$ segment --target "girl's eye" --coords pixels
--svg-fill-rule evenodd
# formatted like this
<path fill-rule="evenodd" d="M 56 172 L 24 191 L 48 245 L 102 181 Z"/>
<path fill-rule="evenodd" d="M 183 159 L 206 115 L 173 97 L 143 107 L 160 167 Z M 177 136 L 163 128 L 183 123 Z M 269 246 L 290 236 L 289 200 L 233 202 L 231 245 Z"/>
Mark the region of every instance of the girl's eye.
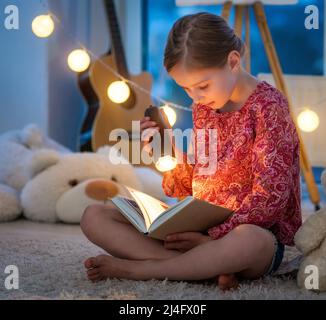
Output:
<path fill-rule="evenodd" d="M 202 87 L 199 87 L 199 89 L 203 90 L 208 88 L 208 85 L 206 85 Z"/>
<path fill-rule="evenodd" d="M 68 182 L 70 186 L 74 187 L 74 186 L 78 185 L 79 181 L 76 179 L 71 179 L 73 180 L 69 180 L 69 182 Z"/>

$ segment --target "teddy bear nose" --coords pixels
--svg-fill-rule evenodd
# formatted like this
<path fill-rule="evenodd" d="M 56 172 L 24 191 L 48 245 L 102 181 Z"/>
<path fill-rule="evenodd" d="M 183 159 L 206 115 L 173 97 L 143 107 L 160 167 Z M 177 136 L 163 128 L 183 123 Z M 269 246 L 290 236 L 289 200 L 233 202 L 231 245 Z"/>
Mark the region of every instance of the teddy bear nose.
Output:
<path fill-rule="evenodd" d="M 117 185 L 114 182 L 105 180 L 98 180 L 88 183 L 85 189 L 86 194 L 91 198 L 96 200 L 103 201 L 107 199 L 111 198 L 118 194 L 119 190 Z"/>

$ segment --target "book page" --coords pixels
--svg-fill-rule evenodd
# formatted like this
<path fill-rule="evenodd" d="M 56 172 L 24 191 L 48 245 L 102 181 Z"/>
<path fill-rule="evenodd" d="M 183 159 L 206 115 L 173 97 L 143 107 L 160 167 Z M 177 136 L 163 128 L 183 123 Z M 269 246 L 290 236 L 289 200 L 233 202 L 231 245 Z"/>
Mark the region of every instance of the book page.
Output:
<path fill-rule="evenodd" d="M 140 207 L 138 206 L 137 202 L 130 198 L 125 197 L 121 196 L 118 196 L 114 197 L 110 200 L 119 210 L 139 231 L 143 232 L 147 232 L 146 224 L 144 215 L 143 214 Z"/>
<path fill-rule="evenodd" d="M 164 240 L 167 234 L 182 232 L 201 232 L 205 231 L 209 228 L 222 223 L 234 213 L 230 209 L 218 206 L 212 203 L 189 196 L 179 202 L 179 205 L 171 207 L 167 210 L 155 221 L 152 224 L 148 231 L 149 236 L 157 239 Z"/>
<path fill-rule="evenodd" d="M 164 215 L 160 215 L 152 224 L 150 230 L 150 231 L 154 229 L 168 220 L 177 212 L 185 207 L 189 205 L 190 202 L 194 200 L 195 199 L 191 196 L 188 196 L 179 202 L 175 205 L 172 206 L 164 212 Z"/>
<path fill-rule="evenodd" d="M 134 208 L 137 214 L 144 220 L 145 220 L 144 217 L 143 213 L 142 213 L 141 209 L 137 203 L 137 202 L 131 199 L 124 197 L 121 198 L 129 205 L 133 208 Z"/>
<path fill-rule="evenodd" d="M 152 222 L 166 210 L 170 207 L 170 206 L 165 203 L 146 194 L 137 190 L 127 187 L 128 190 L 139 206 L 142 212 L 145 219 L 147 229 L 151 224 Z"/>

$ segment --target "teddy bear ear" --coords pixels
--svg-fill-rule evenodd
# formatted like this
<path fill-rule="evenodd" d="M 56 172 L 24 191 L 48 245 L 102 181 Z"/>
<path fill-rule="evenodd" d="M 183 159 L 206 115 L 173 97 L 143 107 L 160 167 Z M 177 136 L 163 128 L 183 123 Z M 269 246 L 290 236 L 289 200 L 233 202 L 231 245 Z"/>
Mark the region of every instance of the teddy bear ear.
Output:
<path fill-rule="evenodd" d="M 43 135 L 40 129 L 37 125 L 32 123 L 24 127 L 20 134 L 22 143 L 27 146 L 31 149 L 36 149 L 41 148 L 43 141 Z"/>
<path fill-rule="evenodd" d="M 55 165 L 60 160 L 60 156 L 59 153 L 53 150 L 47 149 L 42 149 L 40 150 L 35 152 L 30 158 L 26 167 L 26 172 L 30 178 L 34 177 L 39 173 L 43 171 L 49 167 Z"/>
<path fill-rule="evenodd" d="M 105 155 L 109 155 L 110 153 L 111 147 L 107 145 L 106 145 L 104 146 L 103 146 L 99 148 L 98 149 L 96 152 L 96 153 Z"/>

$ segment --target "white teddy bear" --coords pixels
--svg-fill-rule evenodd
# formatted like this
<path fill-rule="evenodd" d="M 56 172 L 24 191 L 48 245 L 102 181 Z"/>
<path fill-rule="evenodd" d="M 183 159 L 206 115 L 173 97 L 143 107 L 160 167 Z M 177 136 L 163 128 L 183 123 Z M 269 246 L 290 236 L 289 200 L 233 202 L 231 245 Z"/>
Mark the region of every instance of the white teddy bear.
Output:
<path fill-rule="evenodd" d="M 114 196 L 118 193 L 125 194 L 124 186 L 126 185 L 144 192 L 162 200 L 166 200 L 162 188 L 162 175 L 149 168 L 136 168 L 123 158 L 125 163 L 116 164 L 118 160 L 118 154 L 113 147 L 106 146 L 101 148 L 95 153 L 87 152 L 62 155 L 52 150 L 40 150 L 33 155 L 27 169 L 30 179 L 24 187 L 21 196 L 22 205 L 25 217 L 34 221 L 54 222 L 61 221 L 67 223 L 79 223 L 82 215 L 87 206 L 94 203 L 106 203 L 106 199 Z"/>
<path fill-rule="evenodd" d="M 56 150 L 61 153 L 68 153 L 72 151 L 64 147 L 42 134 L 41 130 L 34 124 L 26 125 L 22 130 L 12 130 L 0 135 L 0 148 L 1 152 L 0 161 L 0 221 L 8 221 L 16 219 L 21 214 L 22 210 L 20 200 L 20 193 L 29 178 L 25 172 L 25 164 L 35 151 L 44 148 L 48 148 Z"/>
<path fill-rule="evenodd" d="M 306 279 L 314 270 L 317 271 L 318 279 L 318 288 L 315 288 L 316 291 L 326 291 L 326 208 L 322 209 L 308 217 L 295 235 L 295 241 L 296 247 L 303 253 L 303 258 L 298 271 L 297 280 L 298 286 L 301 288 L 306 288 Z M 326 170 L 324 170 L 321 177 L 321 181 L 325 189 L 326 187 Z"/>

